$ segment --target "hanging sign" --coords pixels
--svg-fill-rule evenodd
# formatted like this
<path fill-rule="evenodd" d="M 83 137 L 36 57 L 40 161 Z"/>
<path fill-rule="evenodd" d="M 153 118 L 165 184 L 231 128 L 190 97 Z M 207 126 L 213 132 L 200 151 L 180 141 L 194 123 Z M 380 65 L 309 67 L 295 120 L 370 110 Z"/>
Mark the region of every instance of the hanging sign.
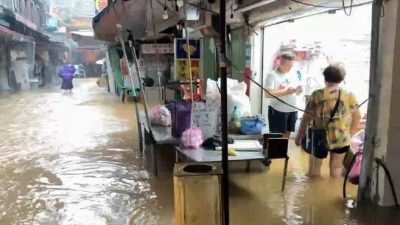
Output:
<path fill-rule="evenodd" d="M 173 46 L 172 44 L 142 44 L 141 47 L 141 53 L 144 54 L 172 54 L 174 53 Z"/>
<path fill-rule="evenodd" d="M 188 45 L 185 39 L 175 39 L 175 66 L 176 78 L 179 80 L 190 80 L 189 66 L 190 64 L 191 68 L 192 76 L 193 80 L 200 79 L 201 77 L 201 39 L 190 39 Z M 190 63 L 188 58 L 188 54 L 190 54 Z"/>

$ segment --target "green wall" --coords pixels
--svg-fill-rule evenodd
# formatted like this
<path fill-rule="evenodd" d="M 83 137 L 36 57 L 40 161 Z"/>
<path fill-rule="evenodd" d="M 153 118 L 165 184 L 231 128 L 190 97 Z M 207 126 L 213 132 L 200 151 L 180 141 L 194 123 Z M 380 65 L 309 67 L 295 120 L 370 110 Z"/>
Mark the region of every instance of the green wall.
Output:
<path fill-rule="evenodd" d="M 122 74 L 120 70 L 120 59 L 116 48 L 114 47 L 113 47 L 108 48 L 111 65 L 111 67 L 113 71 L 115 84 L 117 90 L 115 91 L 119 94 L 121 94 L 121 91 L 124 85 L 124 80 Z"/>
<path fill-rule="evenodd" d="M 204 38 L 203 41 L 203 70 L 204 80 L 207 80 L 207 78 L 213 79 L 214 80 L 218 79 L 218 75 L 216 57 L 216 52 L 215 43 L 213 38 Z"/>
<path fill-rule="evenodd" d="M 245 49 L 246 47 L 245 32 L 244 28 L 238 28 L 231 31 L 231 41 L 230 58 L 232 62 L 236 67 L 242 71 L 243 71 L 244 68 L 246 64 L 246 60 Z M 237 79 L 241 81 L 243 80 L 242 74 L 238 71 L 232 68 L 232 77 L 233 79 Z"/>

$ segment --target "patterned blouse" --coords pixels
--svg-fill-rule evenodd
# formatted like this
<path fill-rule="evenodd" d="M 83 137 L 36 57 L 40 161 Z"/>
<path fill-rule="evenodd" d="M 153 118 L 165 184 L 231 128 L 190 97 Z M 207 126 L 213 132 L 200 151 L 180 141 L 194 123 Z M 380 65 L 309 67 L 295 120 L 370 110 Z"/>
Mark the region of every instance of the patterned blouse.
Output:
<path fill-rule="evenodd" d="M 350 145 L 351 138 L 350 129 L 352 117 L 352 111 L 357 108 L 358 104 L 356 99 L 354 95 L 348 91 L 340 89 L 340 99 L 337 111 L 332 120 L 329 124 L 329 118 L 332 111 L 337 101 L 338 97 L 338 90 L 331 91 L 326 88 L 314 91 L 311 96 L 308 103 L 308 109 L 319 117 L 314 117 L 312 127 L 318 129 L 325 129 L 327 132 L 327 142 L 328 146 L 331 150 L 345 147 Z"/>

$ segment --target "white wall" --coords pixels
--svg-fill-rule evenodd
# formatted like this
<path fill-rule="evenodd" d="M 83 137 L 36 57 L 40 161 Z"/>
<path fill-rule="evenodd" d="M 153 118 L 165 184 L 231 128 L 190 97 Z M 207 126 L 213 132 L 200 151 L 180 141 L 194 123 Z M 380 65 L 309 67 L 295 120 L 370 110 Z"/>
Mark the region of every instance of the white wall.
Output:
<path fill-rule="evenodd" d="M 261 51 L 260 51 L 262 44 L 262 37 L 261 30 L 259 29 L 255 31 L 257 34 L 253 33 L 251 37 L 251 43 L 252 47 L 251 52 L 252 52 L 251 63 L 252 78 L 259 83 L 262 84 L 261 63 L 262 65 L 261 58 Z M 251 110 L 253 114 L 258 114 L 262 112 L 261 104 L 262 98 L 262 91 L 254 82 L 250 82 L 250 96 L 249 96 L 252 103 L 251 106 Z"/>

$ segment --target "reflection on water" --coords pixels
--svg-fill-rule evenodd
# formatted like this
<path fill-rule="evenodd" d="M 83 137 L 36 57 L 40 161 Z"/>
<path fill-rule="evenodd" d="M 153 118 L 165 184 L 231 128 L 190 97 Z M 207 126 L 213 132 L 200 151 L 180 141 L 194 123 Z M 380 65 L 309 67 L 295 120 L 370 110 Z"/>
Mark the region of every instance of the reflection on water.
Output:
<path fill-rule="evenodd" d="M 73 95 L 64 95 L 57 91 L 42 91 L 17 94 L 0 100 L 0 224 L 157 224 L 160 207 L 155 194 L 151 187 L 149 174 L 139 153 L 133 150 L 136 139 L 133 127 L 133 114 L 131 106 L 120 104 L 95 87 L 95 80 L 88 80 L 79 84 Z"/>
<path fill-rule="evenodd" d="M 274 160 L 270 168 L 259 172 L 254 172 L 250 175 L 246 173 L 239 173 L 232 175 L 232 189 L 231 198 L 232 218 L 233 224 L 255 224 L 259 225 L 266 224 L 284 224 L 295 225 L 299 224 L 316 225 L 345 225 L 349 218 L 348 210 L 342 197 L 342 179 L 333 179 L 329 178 L 327 166 L 327 161 L 324 165 L 323 178 L 319 179 L 309 179 L 306 175 L 308 158 L 305 154 L 295 147 L 291 145 L 290 155 L 289 170 L 285 192 L 280 192 L 283 172 L 283 162 L 278 160 Z M 348 196 L 356 196 L 356 187 L 349 184 Z"/>
<path fill-rule="evenodd" d="M 122 225 L 129 224 L 136 225 L 173 224 L 173 197 L 172 168 L 174 159 L 172 151 L 160 151 L 161 175 L 157 178 L 152 177 L 148 167 L 148 160 L 135 149 L 137 141 L 133 107 L 129 104 L 122 104 L 95 86 L 95 80 L 80 80 L 73 95 L 63 95 L 57 90 L 50 90 L 15 94 L 0 100 L 0 224 L 43 224 Z M 264 169 L 260 163 L 255 162 L 250 173 L 244 172 L 245 164 L 232 164 L 231 187 L 231 220 L 233 225 L 277 225 L 281 224 L 344 225 L 350 216 L 341 195 L 342 179 L 334 180 L 328 178 L 325 162 L 324 179 L 309 180 L 305 175 L 307 167 L 307 156 L 291 146 L 288 179 L 285 193 L 280 192 L 283 165 L 283 161 L 275 160 L 270 169 Z M 348 196 L 355 196 L 356 187 L 350 185 Z"/>

